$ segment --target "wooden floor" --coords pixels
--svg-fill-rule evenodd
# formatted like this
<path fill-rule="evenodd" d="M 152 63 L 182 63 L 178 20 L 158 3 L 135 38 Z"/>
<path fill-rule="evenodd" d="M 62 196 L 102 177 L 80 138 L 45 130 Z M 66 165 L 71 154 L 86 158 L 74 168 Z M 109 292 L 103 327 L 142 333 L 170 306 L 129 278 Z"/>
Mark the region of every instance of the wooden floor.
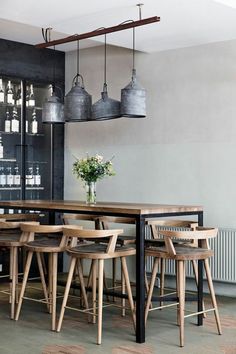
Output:
<path fill-rule="evenodd" d="M 179 348 L 178 331 L 176 324 L 176 315 L 175 310 L 168 309 L 151 313 L 148 321 L 147 332 L 147 340 L 145 344 L 141 345 L 136 344 L 131 318 L 128 314 L 124 319 L 120 315 L 120 310 L 115 308 L 108 308 L 104 310 L 103 342 L 101 346 L 96 346 L 96 325 L 88 324 L 86 316 L 77 312 L 67 311 L 61 333 L 50 332 L 50 319 L 44 305 L 27 301 L 23 303 L 21 316 L 18 323 L 9 319 L 9 305 L 6 296 L 0 294 L 0 331 L 1 335 L 0 346 L 0 354 L 61 354 L 85 354 L 89 353 L 114 354 L 195 354 L 236 354 L 236 298 L 219 298 L 219 305 L 222 322 L 223 332 L 222 336 L 217 335 L 215 324 L 210 314 L 207 316 L 204 327 L 197 327 L 195 318 L 186 320 L 186 343 L 184 348 Z M 191 304 L 187 306 L 193 307 L 195 305 Z M 72 300 L 74 305 L 77 300 Z M 206 306 L 208 301 L 207 297 Z"/>

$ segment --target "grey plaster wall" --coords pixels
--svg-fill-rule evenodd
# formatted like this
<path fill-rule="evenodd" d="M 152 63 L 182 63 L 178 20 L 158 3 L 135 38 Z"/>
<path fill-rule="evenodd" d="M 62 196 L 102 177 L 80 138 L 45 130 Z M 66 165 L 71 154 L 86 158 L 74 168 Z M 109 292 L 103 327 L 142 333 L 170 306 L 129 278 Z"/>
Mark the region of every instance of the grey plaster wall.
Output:
<path fill-rule="evenodd" d="M 226 227 L 236 227 L 236 63 L 236 40 L 151 54 L 137 53 L 137 70 L 140 80 L 147 91 L 147 119 L 121 119 L 104 122 L 78 123 L 66 125 L 65 176 L 65 199 L 84 199 L 84 191 L 80 184 L 71 173 L 71 167 L 75 156 L 82 157 L 86 152 L 90 154 L 99 153 L 108 158 L 115 155 L 114 162 L 117 175 L 112 178 L 99 182 L 97 188 L 97 196 L 99 201 L 120 201 L 189 204 L 203 204 L 205 211 L 205 224 Z M 110 97 L 120 98 L 120 89 L 129 82 L 131 69 L 131 51 L 122 48 L 108 47 L 108 85 Z M 87 91 L 93 95 L 93 101 L 99 99 L 103 78 L 103 47 L 81 50 L 81 72 L 84 76 Z M 66 56 L 66 92 L 70 89 L 71 81 L 76 69 L 75 52 L 68 52 Z"/>

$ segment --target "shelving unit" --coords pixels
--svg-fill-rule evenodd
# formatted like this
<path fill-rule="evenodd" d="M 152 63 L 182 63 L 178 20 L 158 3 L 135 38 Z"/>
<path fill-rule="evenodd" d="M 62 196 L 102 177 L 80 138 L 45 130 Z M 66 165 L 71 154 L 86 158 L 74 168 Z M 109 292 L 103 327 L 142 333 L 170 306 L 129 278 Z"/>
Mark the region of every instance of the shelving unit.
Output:
<path fill-rule="evenodd" d="M 51 160 L 51 155 L 50 151 L 52 147 L 53 126 L 43 124 L 41 120 L 42 110 L 42 104 L 49 94 L 48 85 L 4 76 L 0 73 L 0 79 L 2 79 L 5 98 L 7 101 L 7 85 L 9 82 L 13 91 L 17 92 L 21 88 L 22 105 L 0 103 L 0 134 L 3 144 L 3 157 L 0 161 L 0 198 L 12 200 L 15 199 L 46 199 L 51 198 L 54 181 L 52 179 L 53 173 L 52 169 L 54 164 Z M 7 117 L 11 130 L 13 125 L 14 113 L 19 123 L 19 132 L 5 131 L 5 121 Z M 33 93 L 35 102 L 35 106 L 27 106 L 26 101 L 30 86 Z M 37 132 L 33 133 L 31 132 L 33 121 L 35 121 Z M 29 131 L 26 132 L 26 123 L 27 121 Z M 13 178 L 18 178 L 15 184 Z M 16 94 L 12 98 L 17 99 Z"/>

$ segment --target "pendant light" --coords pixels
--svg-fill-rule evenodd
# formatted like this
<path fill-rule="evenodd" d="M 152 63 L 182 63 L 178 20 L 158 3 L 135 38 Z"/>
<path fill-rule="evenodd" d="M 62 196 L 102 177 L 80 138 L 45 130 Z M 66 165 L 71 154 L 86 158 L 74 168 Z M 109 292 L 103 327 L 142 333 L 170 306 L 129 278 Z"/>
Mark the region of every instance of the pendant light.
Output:
<path fill-rule="evenodd" d="M 65 118 L 66 122 L 78 122 L 89 121 L 91 120 L 91 116 L 92 96 L 85 90 L 84 85 L 84 81 L 82 75 L 79 74 L 79 39 L 77 42 L 77 73 L 72 82 L 72 87 L 68 94 L 65 97 L 64 109 L 65 113 Z"/>
<path fill-rule="evenodd" d="M 146 92 L 144 88 L 140 84 L 137 79 L 136 75 L 135 62 L 135 29 L 133 26 L 133 61 L 132 78 L 130 83 L 126 87 L 121 90 L 121 116 L 129 118 L 142 118 L 146 117 Z"/>
<path fill-rule="evenodd" d="M 45 123 L 51 123 L 56 124 L 60 123 L 63 124 L 65 123 L 64 114 L 64 107 L 60 100 L 60 98 L 56 95 L 55 88 L 55 45 L 54 48 L 54 53 L 53 74 L 53 81 L 51 95 L 44 103 L 42 107 L 42 122 Z M 50 30 L 49 32 L 49 38 L 50 36 Z"/>
<path fill-rule="evenodd" d="M 108 97 L 107 85 L 106 76 L 106 70 L 107 48 L 106 39 L 106 35 L 105 33 L 104 54 L 104 79 L 103 90 L 101 93 L 101 99 L 94 103 L 92 107 L 92 120 L 99 121 L 107 120 L 112 119 L 119 118 L 121 117 L 120 108 L 120 101 L 113 99 Z"/>

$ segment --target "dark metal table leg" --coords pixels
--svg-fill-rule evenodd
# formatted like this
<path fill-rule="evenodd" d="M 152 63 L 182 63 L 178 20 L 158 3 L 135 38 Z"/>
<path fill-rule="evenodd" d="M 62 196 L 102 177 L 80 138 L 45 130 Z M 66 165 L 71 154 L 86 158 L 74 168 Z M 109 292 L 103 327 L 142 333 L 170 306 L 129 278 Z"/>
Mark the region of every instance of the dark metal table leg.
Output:
<path fill-rule="evenodd" d="M 49 219 L 49 225 L 55 225 L 55 212 L 53 211 L 49 211 L 48 215 Z"/>
<path fill-rule="evenodd" d="M 145 253 L 144 249 L 145 229 L 145 219 L 141 217 L 136 219 L 136 323 L 136 343 L 145 343 L 145 321 L 144 317 L 145 307 Z"/>
<path fill-rule="evenodd" d="M 203 261 L 199 260 L 198 263 L 198 312 L 203 311 Z M 203 212 L 202 212 L 198 214 L 198 222 L 199 226 L 203 226 Z M 204 325 L 203 324 L 203 314 L 199 314 L 198 317 L 198 326 Z"/>

